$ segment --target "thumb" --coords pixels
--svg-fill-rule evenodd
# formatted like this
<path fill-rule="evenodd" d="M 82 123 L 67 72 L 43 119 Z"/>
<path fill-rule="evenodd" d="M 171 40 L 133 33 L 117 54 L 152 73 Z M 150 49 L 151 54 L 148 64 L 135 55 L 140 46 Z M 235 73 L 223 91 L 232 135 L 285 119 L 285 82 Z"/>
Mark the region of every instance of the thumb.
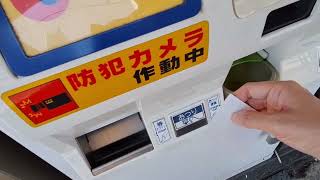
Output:
<path fill-rule="evenodd" d="M 281 130 L 283 126 L 283 121 L 281 121 L 282 118 L 282 114 L 278 113 L 272 113 L 252 111 L 248 110 L 244 110 L 233 114 L 232 118 L 233 122 L 241 126 L 251 129 L 256 129 L 260 130 L 274 134 L 278 134 L 281 133 Z"/>

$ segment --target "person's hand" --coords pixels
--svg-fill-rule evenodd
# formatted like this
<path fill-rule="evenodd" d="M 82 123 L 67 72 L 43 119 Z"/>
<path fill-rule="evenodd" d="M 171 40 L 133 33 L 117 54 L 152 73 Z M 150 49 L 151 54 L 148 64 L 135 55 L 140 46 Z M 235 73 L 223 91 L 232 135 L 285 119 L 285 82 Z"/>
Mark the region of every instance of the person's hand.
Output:
<path fill-rule="evenodd" d="M 320 100 L 319 100 L 306 90 L 295 82 L 290 81 L 288 82 L 270 82 L 248 83 L 235 92 L 234 95 L 258 111 L 243 111 L 233 114 L 232 121 L 247 128 L 260 130 L 271 133 L 273 135 L 279 140 L 293 148 L 318 158 L 320 158 Z"/>

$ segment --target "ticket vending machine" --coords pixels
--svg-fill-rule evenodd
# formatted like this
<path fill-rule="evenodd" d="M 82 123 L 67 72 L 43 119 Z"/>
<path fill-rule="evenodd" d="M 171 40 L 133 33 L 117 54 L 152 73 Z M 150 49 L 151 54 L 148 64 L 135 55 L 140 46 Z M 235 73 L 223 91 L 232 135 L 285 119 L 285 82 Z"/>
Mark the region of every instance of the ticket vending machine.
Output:
<path fill-rule="evenodd" d="M 266 142 L 268 135 L 262 132 L 239 128 L 232 124 L 229 119 L 215 119 L 217 110 L 223 110 L 224 97 L 222 87 L 233 61 L 253 53 L 264 50 L 261 54 L 277 69 L 281 80 L 296 80 L 313 93 L 320 87 L 320 74 L 319 64 L 320 50 L 320 3 L 315 0 L 274 0 L 270 1 L 238 0 L 223 1 L 215 0 L 163 0 L 158 2 L 137 0 L 0 0 L 0 82 L 0 129 L 15 140 L 72 179 L 186 179 L 227 179 L 271 157 L 277 145 Z"/>

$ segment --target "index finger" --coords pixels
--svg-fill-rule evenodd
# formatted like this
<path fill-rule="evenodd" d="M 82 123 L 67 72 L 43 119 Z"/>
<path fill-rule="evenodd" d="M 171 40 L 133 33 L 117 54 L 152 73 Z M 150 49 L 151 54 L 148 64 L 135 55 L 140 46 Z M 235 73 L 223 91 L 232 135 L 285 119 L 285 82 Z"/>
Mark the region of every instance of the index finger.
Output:
<path fill-rule="evenodd" d="M 274 81 L 267 81 L 265 82 L 251 82 L 246 84 L 239 89 L 235 92 L 233 94 L 241 100 L 241 101 L 246 102 L 250 99 L 266 99 L 270 91 L 275 85 L 278 82 Z"/>

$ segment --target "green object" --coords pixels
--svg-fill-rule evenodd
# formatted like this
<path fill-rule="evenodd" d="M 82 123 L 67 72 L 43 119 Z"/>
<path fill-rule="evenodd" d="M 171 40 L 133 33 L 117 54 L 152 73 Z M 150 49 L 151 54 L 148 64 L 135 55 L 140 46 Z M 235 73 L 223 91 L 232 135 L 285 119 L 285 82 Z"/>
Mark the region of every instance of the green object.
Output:
<path fill-rule="evenodd" d="M 232 66 L 236 66 L 241 64 L 244 63 L 253 62 L 257 62 L 266 61 L 257 53 L 252 54 L 250 55 L 235 61 L 234 62 Z"/>
<path fill-rule="evenodd" d="M 235 91 L 245 84 L 249 82 L 253 82 L 270 81 L 278 80 L 278 74 L 275 68 L 267 61 L 262 58 L 259 54 L 255 53 L 244 58 L 238 60 L 234 62 L 227 77 L 225 83 L 224 81 L 224 86 L 225 94 L 229 94 Z"/>

